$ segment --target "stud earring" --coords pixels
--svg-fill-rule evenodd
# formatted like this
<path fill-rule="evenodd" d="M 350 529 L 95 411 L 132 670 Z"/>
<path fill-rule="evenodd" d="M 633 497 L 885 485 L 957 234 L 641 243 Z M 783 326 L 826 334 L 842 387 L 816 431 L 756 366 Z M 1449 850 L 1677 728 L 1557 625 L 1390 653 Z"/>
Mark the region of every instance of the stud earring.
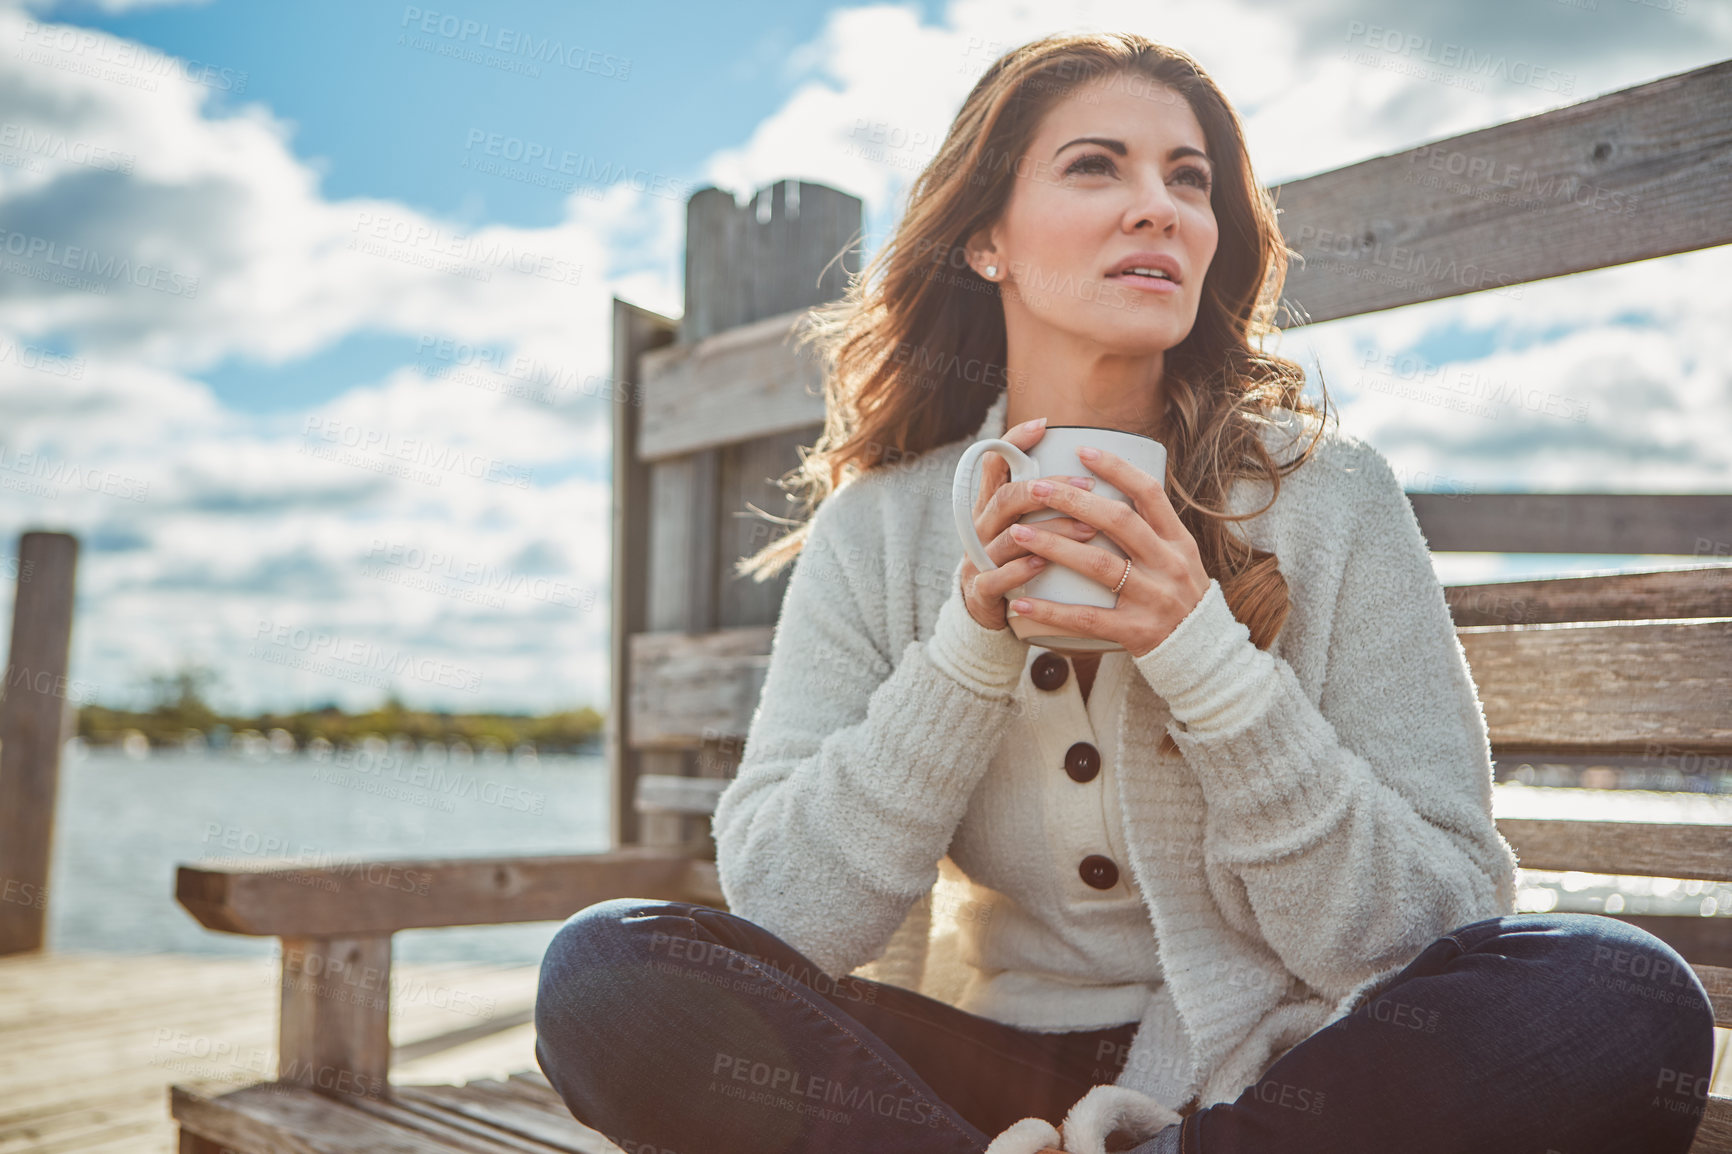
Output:
<path fill-rule="evenodd" d="M 987 265 L 985 271 L 985 275 L 989 278 L 996 278 L 998 270 L 996 265 Z"/>

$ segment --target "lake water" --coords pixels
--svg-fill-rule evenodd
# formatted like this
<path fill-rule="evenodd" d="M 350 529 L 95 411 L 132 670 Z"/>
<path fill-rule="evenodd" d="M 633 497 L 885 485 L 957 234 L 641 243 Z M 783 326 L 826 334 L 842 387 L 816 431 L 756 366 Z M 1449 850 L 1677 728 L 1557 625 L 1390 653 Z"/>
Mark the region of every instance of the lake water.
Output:
<path fill-rule="evenodd" d="M 544 756 L 532 764 L 506 759 L 436 764 L 391 755 L 315 760 L 303 754 L 254 759 L 212 754 L 160 753 L 141 759 L 97 749 L 62 761 L 48 905 L 50 950 L 271 956 L 277 941 L 204 929 L 173 898 L 176 866 L 212 858 L 235 866 L 285 858 L 315 866 L 355 854 L 371 859 L 586 853 L 609 848 L 607 764 L 602 756 Z M 538 963 L 558 922 L 498 927 L 459 927 L 401 932 L 394 939 L 398 960 Z"/>
<path fill-rule="evenodd" d="M 534 764 L 505 759 L 431 763 L 416 756 L 351 754 L 320 762 L 304 754 L 257 757 L 171 753 L 140 759 L 100 750 L 63 759 L 49 900 L 51 950 L 272 956 L 276 940 L 212 932 L 201 927 L 173 898 L 175 866 L 211 858 L 235 866 L 285 858 L 316 865 L 351 856 L 379 859 L 587 853 L 608 848 L 608 777 L 602 756 L 545 756 Z M 1534 787 L 1507 783 L 1493 790 L 1498 816 L 1732 823 L 1732 796 Z M 1616 912 L 1732 915 L 1732 887 L 1526 873 L 1521 908 L 1603 910 L 1610 899 Z M 402 961 L 467 961 L 530 965 L 539 962 L 558 922 L 408 931 L 395 935 L 395 956 Z"/>

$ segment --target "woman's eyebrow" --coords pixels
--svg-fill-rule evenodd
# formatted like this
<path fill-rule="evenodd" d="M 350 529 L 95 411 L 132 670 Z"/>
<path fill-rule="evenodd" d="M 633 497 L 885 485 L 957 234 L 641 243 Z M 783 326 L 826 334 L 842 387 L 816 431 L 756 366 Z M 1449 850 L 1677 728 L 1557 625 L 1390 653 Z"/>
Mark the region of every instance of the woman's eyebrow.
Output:
<path fill-rule="evenodd" d="M 1095 144 L 1105 148 L 1121 157 L 1128 153 L 1128 149 L 1124 142 L 1116 139 L 1092 137 L 1081 137 L 1072 140 L 1059 147 L 1054 154 L 1055 158 L 1066 149 L 1078 144 Z M 1168 152 L 1167 157 L 1169 161 L 1191 156 L 1199 157 L 1212 166 L 1212 161 L 1205 151 L 1191 146 L 1177 146 Z"/>
<path fill-rule="evenodd" d="M 1073 145 L 1087 143 L 1096 144 L 1106 148 L 1121 157 L 1127 154 L 1128 150 L 1123 141 L 1114 139 L 1091 137 L 1081 137 L 1072 140 L 1055 150 L 1054 157 Z"/>

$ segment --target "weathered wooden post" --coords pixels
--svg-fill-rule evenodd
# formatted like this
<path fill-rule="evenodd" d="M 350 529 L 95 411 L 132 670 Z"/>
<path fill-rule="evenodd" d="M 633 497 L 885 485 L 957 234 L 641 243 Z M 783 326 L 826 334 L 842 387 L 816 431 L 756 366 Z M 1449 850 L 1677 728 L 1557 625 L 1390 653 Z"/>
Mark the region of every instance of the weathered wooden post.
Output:
<path fill-rule="evenodd" d="M 0 956 L 40 950 L 44 946 L 51 846 L 60 753 L 65 735 L 69 647 L 74 603 L 77 539 L 67 533 L 26 531 L 19 541 L 15 605 L 8 664 L 0 707 Z"/>
<path fill-rule="evenodd" d="M 825 418 L 820 373 L 814 358 L 792 356 L 785 341 L 808 308 L 841 296 L 857 261 L 862 217 L 860 199 L 820 184 L 786 179 L 764 188 L 743 206 L 721 189 L 702 188 L 688 200 L 684 316 L 676 322 L 615 303 L 615 375 L 636 382 L 633 405 L 616 407 L 615 438 L 613 694 L 610 711 L 615 844 L 684 845 L 708 849 L 708 809 L 738 759 L 760 685 L 767 636 L 779 611 L 789 572 L 762 584 L 735 577 L 732 563 L 767 542 L 765 522 L 748 516 L 748 505 L 779 512 L 786 504 L 772 480 L 800 462 L 798 447 L 813 443 Z"/>

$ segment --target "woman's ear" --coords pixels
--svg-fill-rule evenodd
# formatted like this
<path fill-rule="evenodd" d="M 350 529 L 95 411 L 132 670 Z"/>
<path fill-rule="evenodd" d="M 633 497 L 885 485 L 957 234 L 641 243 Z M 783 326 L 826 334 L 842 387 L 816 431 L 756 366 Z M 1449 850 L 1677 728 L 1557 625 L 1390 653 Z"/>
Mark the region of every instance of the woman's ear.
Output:
<path fill-rule="evenodd" d="M 991 229 L 981 228 L 965 241 L 964 250 L 968 265 L 977 273 L 989 280 L 1001 280 L 1008 271 L 1008 263 L 1001 255 L 991 235 Z"/>

